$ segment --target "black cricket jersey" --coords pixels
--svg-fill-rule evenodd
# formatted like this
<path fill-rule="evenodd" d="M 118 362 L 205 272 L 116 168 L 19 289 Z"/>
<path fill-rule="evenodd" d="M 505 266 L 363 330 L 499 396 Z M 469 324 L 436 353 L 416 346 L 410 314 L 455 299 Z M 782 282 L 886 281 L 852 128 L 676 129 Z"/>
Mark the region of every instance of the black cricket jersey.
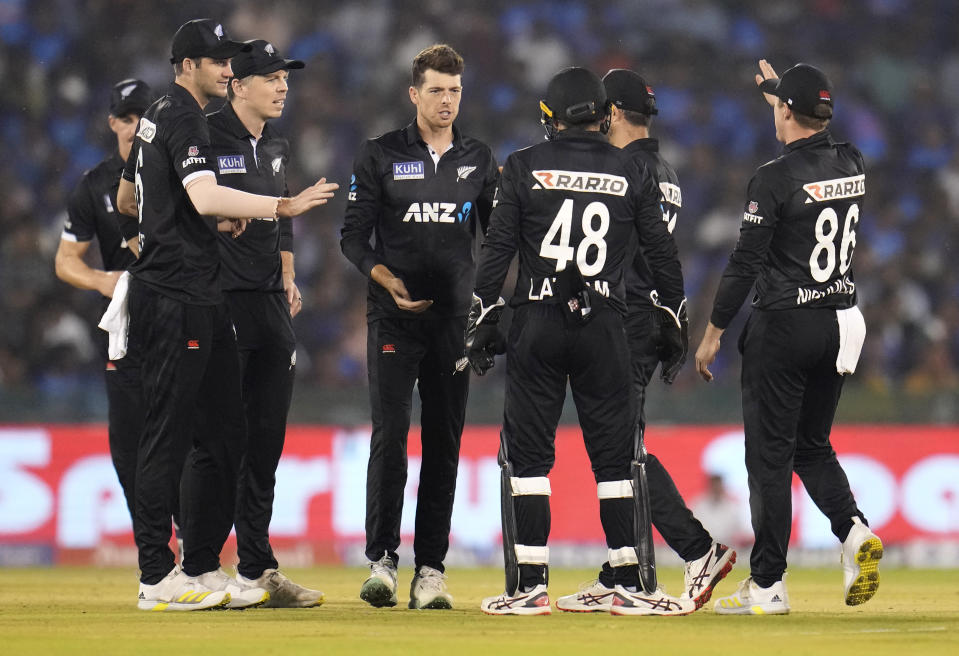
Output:
<path fill-rule="evenodd" d="M 739 240 L 723 273 L 710 321 L 719 328 L 725 328 L 744 302 L 754 281 L 756 285 L 753 307 L 768 310 L 808 307 L 844 309 L 856 304 L 855 284 L 851 265 L 856 243 L 856 233 L 865 193 L 864 161 L 860 152 L 852 144 L 835 142 L 828 129 L 786 145 L 781 156 L 761 166 L 750 180 Z"/>
<path fill-rule="evenodd" d="M 623 148 L 624 152 L 643 162 L 653 177 L 661 193 L 661 207 L 662 219 L 671 235 L 674 231 L 682 204 L 682 196 L 677 175 L 673 169 L 660 153 L 658 140 L 654 138 L 644 138 L 635 140 Z M 628 312 L 655 310 L 652 294 L 655 289 L 651 272 L 637 240 L 635 256 L 626 271 L 626 287 Z"/>
<path fill-rule="evenodd" d="M 486 241 L 481 250 L 475 293 L 488 305 L 497 300 L 513 254 L 519 249 L 519 272 L 511 306 L 532 302 L 555 303 L 567 301 L 554 291 L 558 272 L 577 265 L 586 283 L 609 300 L 609 304 L 624 314 L 626 310 L 624 271 L 627 265 L 630 240 L 637 231 L 662 302 L 675 309 L 683 298 L 683 278 L 674 241 L 662 219 L 659 190 L 645 164 L 610 144 L 601 133 L 573 128 L 560 131 L 554 139 L 515 152 L 508 157 L 497 192 Z"/>
<path fill-rule="evenodd" d="M 95 237 L 98 243 L 104 270 L 111 271 L 126 270 L 136 259 L 121 235 L 116 208 L 116 200 L 120 177 L 125 163 L 115 151 L 95 167 L 85 173 L 68 200 L 67 216 L 61 238 L 73 242 L 90 242 Z"/>
<path fill-rule="evenodd" d="M 122 176 L 135 185 L 140 219 L 140 258 L 129 268 L 135 278 L 163 295 L 191 304 L 212 305 L 223 302 L 218 279 L 219 259 L 215 219 L 198 214 L 186 192 L 185 185 L 199 176 L 214 174 L 207 121 L 199 105 L 189 91 L 176 83 L 141 116 L 132 150 Z"/>
<path fill-rule="evenodd" d="M 413 299 L 433 299 L 433 305 L 423 313 L 415 314 L 399 309 L 387 290 L 370 278 L 368 287 L 368 319 L 396 317 L 421 319 L 462 316 L 468 314 L 474 277 L 473 245 L 477 222 L 485 233 L 498 177 L 498 169 L 490 148 L 484 143 L 465 135 L 454 125 L 452 147 L 442 154 L 436 166 L 414 123 L 365 142 L 355 160 L 340 247 L 348 259 L 368 278 L 375 265 L 382 264 L 403 281 Z M 375 245 L 371 246 L 370 238 L 374 233 Z"/>
<path fill-rule="evenodd" d="M 289 142 L 278 136 L 268 121 L 258 141 L 251 135 L 228 102 L 218 111 L 207 116 L 210 133 L 212 160 L 218 184 L 254 194 L 270 196 L 287 196 L 286 169 L 289 158 Z M 292 218 L 253 218 L 238 239 L 225 232 L 217 233 L 221 259 L 220 279 L 223 291 L 283 291 L 280 251 L 293 252 Z"/>

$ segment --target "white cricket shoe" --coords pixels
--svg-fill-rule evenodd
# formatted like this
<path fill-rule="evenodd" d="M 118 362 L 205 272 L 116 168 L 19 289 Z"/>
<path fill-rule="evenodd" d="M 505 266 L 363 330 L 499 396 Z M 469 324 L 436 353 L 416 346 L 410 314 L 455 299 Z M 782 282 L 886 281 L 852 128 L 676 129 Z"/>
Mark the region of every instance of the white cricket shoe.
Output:
<path fill-rule="evenodd" d="M 742 581 L 735 594 L 718 599 L 715 603 L 714 610 L 718 614 L 755 615 L 780 614 L 788 614 L 790 610 L 787 591 L 783 580 L 778 581 L 767 588 L 760 587 L 750 577 Z"/>
<path fill-rule="evenodd" d="M 576 593 L 559 597 L 556 602 L 556 607 L 560 610 L 570 612 L 609 612 L 612 606 L 615 590 L 606 586 L 597 579 L 580 586 L 580 590 Z"/>
<path fill-rule="evenodd" d="M 648 593 L 642 590 L 634 592 L 627 589 L 623 586 L 617 585 L 614 589 L 614 594 L 610 611 L 613 615 L 670 616 L 687 615 L 698 609 L 693 600 L 681 597 L 674 597 L 667 594 L 662 587 L 658 587 L 655 593 Z"/>
<path fill-rule="evenodd" d="M 397 572 L 395 564 L 387 553 L 381 559 L 370 563 L 371 574 L 362 585 L 359 597 L 374 607 L 391 607 L 397 605 Z"/>
<path fill-rule="evenodd" d="M 262 588 L 269 592 L 270 598 L 263 606 L 267 608 L 304 608 L 320 606 L 325 600 L 323 592 L 307 588 L 294 582 L 276 569 L 268 568 L 257 579 L 249 579 L 237 573 L 236 580 L 241 583 L 248 586 Z"/>
<path fill-rule="evenodd" d="M 230 593 L 225 591 L 215 591 L 201 584 L 194 578 L 188 576 L 176 565 L 165 578 L 155 584 L 140 583 L 137 606 L 140 610 L 159 611 L 183 611 L 206 610 L 222 607 L 229 603 L 231 599 Z"/>
<path fill-rule="evenodd" d="M 856 515 L 853 519 L 853 526 L 842 545 L 841 556 L 844 578 L 844 597 L 846 605 L 854 606 L 864 603 L 873 597 L 879 586 L 879 562 L 883 555 L 883 546 L 881 540 Z"/>
<path fill-rule="evenodd" d="M 411 582 L 410 597 L 408 608 L 413 609 L 451 609 L 453 600 L 447 588 L 445 574 L 434 568 L 427 566 L 421 566 Z"/>
<path fill-rule="evenodd" d="M 736 560 L 736 551 L 723 544 L 714 541 L 710 548 L 704 556 L 685 563 L 685 588 L 681 596 L 693 600 L 697 609 L 701 608 L 710 598 L 714 588 L 731 570 Z"/>
<path fill-rule="evenodd" d="M 504 593 L 498 596 L 485 598 L 481 603 L 481 608 L 484 613 L 491 615 L 551 615 L 551 607 L 546 584 L 540 584 L 527 592 L 517 591 L 514 597 Z"/>
<path fill-rule="evenodd" d="M 254 608 L 265 604 L 270 598 L 270 593 L 262 587 L 241 582 L 228 575 L 221 567 L 217 569 L 200 575 L 196 577 L 197 581 L 211 590 L 224 591 L 230 594 L 230 601 L 225 606 L 229 609 L 241 609 Z"/>

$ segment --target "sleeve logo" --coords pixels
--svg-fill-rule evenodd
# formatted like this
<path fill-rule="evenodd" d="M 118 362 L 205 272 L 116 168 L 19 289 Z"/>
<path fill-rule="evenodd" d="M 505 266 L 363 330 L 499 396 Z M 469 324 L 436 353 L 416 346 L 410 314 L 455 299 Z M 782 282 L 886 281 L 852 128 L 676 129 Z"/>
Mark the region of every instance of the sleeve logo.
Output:
<path fill-rule="evenodd" d="M 424 163 L 421 161 L 412 161 L 408 162 L 393 162 L 393 180 L 403 180 L 424 179 L 425 175 L 424 168 Z"/>

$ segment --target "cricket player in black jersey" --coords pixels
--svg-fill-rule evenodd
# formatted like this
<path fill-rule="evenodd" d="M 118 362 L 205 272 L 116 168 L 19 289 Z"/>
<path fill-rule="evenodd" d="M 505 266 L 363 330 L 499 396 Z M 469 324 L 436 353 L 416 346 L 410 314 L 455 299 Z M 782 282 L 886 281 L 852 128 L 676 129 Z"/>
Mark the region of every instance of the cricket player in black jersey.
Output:
<path fill-rule="evenodd" d="M 129 308 L 129 347 L 141 354 L 141 379 L 147 404 L 137 463 L 134 526 L 141 574 L 138 607 L 145 610 L 197 610 L 224 605 L 235 608 L 255 606 L 269 600 L 268 591 L 236 581 L 220 569 L 219 554 L 233 524 L 237 473 L 245 435 L 236 338 L 220 288 L 216 222 L 212 215 L 234 218 L 295 216 L 325 201 L 332 193 L 319 182 L 292 198 L 251 194 L 216 185 L 207 121 L 201 110 L 213 97 L 224 97 L 232 72 L 229 59 L 249 46 L 229 40 L 221 25 L 209 19 L 197 19 L 182 25 L 173 38 L 172 57 L 176 79 L 167 92 L 142 115 L 117 194 L 117 209 L 139 219 L 139 259 L 130 267 Z M 189 451 L 180 489 L 182 531 L 185 551 L 182 569 L 175 565 L 169 547 L 171 510 L 176 498 L 175 473 L 185 451 Z"/>
<path fill-rule="evenodd" d="M 98 291 L 104 297 L 102 305 L 105 310 L 121 275 L 136 259 L 121 234 L 116 209 L 117 189 L 125 161 L 130 151 L 139 119 L 152 102 L 151 90 L 146 83 L 136 79 L 125 79 L 112 87 L 108 122 L 116 138 L 116 148 L 107 158 L 85 174 L 71 195 L 67 208 L 67 218 L 55 258 L 55 271 L 60 279 L 78 288 Z M 99 331 L 100 349 L 104 362 L 108 405 L 108 432 L 111 457 L 132 518 L 134 509 L 134 485 L 138 443 L 143 423 L 143 403 L 138 354 L 129 352 L 124 357 L 114 361 L 108 358 L 107 333 Z M 98 243 L 104 270 L 91 268 L 83 259 L 95 237 Z"/>
<path fill-rule="evenodd" d="M 659 190 L 645 165 L 612 145 L 600 131 L 607 119 L 607 102 L 602 80 L 584 68 L 567 68 L 551 78 L 542 107 L 549 141 L 510 154 L 504 168 L 486 241 L 481 252 L 466 338 L 467 354 L 471 365 L 479 374 L 491 367 L 500 339 L 497 324 L 504 301 L 499 296 L 511 259 L 519 251 L 519 279 L 510 303 L 516 309 L 507 341 L 507 379 L 501 457 L 512 469 L 504 500 L 515 512 L 515 552 L 518 576 L 507 575 L 507 590 L 501 595 L 484 599 L 480 607 L 488 614 L 539 615 L 551 612 L 548 594 L 549 474 L 555 458 L 554 439 L 569 380 L 595 478 L 615 590 L 610 612 L 627 615 L 682 615 L 696 610 L 693 600 L 671 597 L 660 590 L 640 590 L 633 515 L 634 499 L 631 471 L 636 408 L 630 389 L 629 355 L 623 320 L 626 310 L 625 279 L 628 245 L 634 231 L 638 232 L 662 306 L 677 315 L 677 321 L 662 323 L 670 353 L 663 366 L 677 366 L 685 349 L 678 316 L 684 302 L 682 273 L 674 242 L 662 218 Z"/>
<path fill-rule="evenodd" d="M 276 471 L 283 447 L 295 372 L 295 338 L 291 319 L 303 306 L 294 278 L 292 218 L 253 218 L 241 235 L 219 232 L 221 282 L 237 338 L 247 431 L 247 445 L 241 461 L 235 521 L 238 551 L 237 580 L 266 589 L 271 595 L 266 607 L 309 607 L 323 603 L 323 593 L 300 586 L 279 572 L 268 534 L 273 508 Z M 208 118 L 217 183 L 252 193 L 279 196 L 287 195 L 286 168 L 289 158 L 289 142 L 276 133 L 268 120 L 281 117 L 287 95 L 289 70 L 305 68 L 303 61 L 284 59 L 270 42 L 252 39 L 250 52 L 241 52 L 231 61 L 234 77 L 228 92 L 229 102 Z"/>
<path fill-rule="evenodd" d="M 720 281 L 710 320 L 696 354 L 697 370 L 707 382 L 714 377 L 708 368 L 718 353 L 721 336 L 755 284 L 752 310 L 738 345 L 743 355 L 742 376 L 745 448 L 755 542 L 751 556 L 751 574 L 733 595 L 717 600 L 714 610 L 722 614 L 786 614 L 790 609 L 784 578 L 792 518 L 791 481 L 794 470 L 819 509 L 829 518 L 832 530 L 842 544 L 845 604 L 858 605 L 870 599 L 878 588 L 882 544 L 858 509 L 846 476 L 828 439 L 845 376 L 855 370 L 865 333 L 863 317 L 857 306 L 852 264 L 865 190 L 864 157 L 851 144 L 835 142 L 827 126 L 833 114 L 832 88 L 824 72 L 807 64 L 796 64 L 778 79 L 772 67 L 762 59 L 756 81 L 773 109 L 776 137 L 786 145 L 782 155 L 760 167 L 750 181 L 739 240 Z"/>
<path fill-rule="evenodd" d="M 716 542 L 688 508 L 665 467 L 652 453 L 648 453 L 646 465 L 652 522 L 668 544 L 685 562 L 684 587 L 683 596 L 694 599 L 697 609 L 708 601 L 715 585 L 727 575 L 736 559 L 736 552 L 725 545 Z M 602 78 L 610 105 L 609 142 L 645 164 L 661 192 L 662 219 L 672 235 L 683 203 L 677 174 L 660 153 L 658 140 L 650 137 L 650 122 L 658 112 L 652 87 L 634 71 L 615 68 Z M 632 388 L 636 401 L 640 436 L 645 434 L 645 391 L 660 361 L 662 323 L 673 318 L 660 308 L 651 273 L 638 243 L 634 239 L 635 254 L 626 269 L 626 329 L 632 367 Z M 611 607 L 614 591 L 611 568 L 606 562 L 596 581 L 574 594 L 560 597 L 555 604 L 561 610 L 583 612 L 607 611 Z M 664 380 L 676 372 L 663 372 Z"/>
<path fill-rule="evenodd" d="M 416 572 L 411 585 L 409 608 L 450 608 L 453 600 L 446 587 L 443 561 L 447 553 L 460 445 L 468 391 L 468 371 L 457 370 L 456 361 L 463 356 L 463 337 L 474 278 L 473 246 L 478 226 L 485 232 L 498 174 L 496 163 L 488 146 L 461 133 L 455 123 L 462 91 L 463 59 L 449 45 L 435 45 L 421 51 L 413 61 L 410 99 L 416 107 L 416 119 L 409 125 L 366 142 L 356 157 L 341 242 L 343 253 L 368 279 L 368 369 L 372 415 L 372 431 L 367 480 L 366 553 L 372 571 L 359 596 L 375 607 L 396 605 L 396 572 L 404 489 L 407 478 L 407 443 L 414 383 L 418 386 L 422 406 L 421 421 L 422 460 L 417 497 L 414 550 Z M 375 232 L 375 247 L 369 242 Z"/>

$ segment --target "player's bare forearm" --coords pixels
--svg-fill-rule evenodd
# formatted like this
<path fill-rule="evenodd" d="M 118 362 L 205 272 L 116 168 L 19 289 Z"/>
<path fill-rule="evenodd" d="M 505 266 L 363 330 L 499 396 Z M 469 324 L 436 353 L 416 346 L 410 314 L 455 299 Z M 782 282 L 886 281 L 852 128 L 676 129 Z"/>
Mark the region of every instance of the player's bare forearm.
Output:
<path fill-rule="evenodd" d="M 112 297 L 115 286 L 122 272 L 118 271 L 105 271 L 89 267 L 83 259 L 83 255 L 89 247 L 89 242 L 74 242 L 62 240 L 55 257 L 55 272 L 58 278 L 77 288 L 97 291 L 107 297 Z"/>

